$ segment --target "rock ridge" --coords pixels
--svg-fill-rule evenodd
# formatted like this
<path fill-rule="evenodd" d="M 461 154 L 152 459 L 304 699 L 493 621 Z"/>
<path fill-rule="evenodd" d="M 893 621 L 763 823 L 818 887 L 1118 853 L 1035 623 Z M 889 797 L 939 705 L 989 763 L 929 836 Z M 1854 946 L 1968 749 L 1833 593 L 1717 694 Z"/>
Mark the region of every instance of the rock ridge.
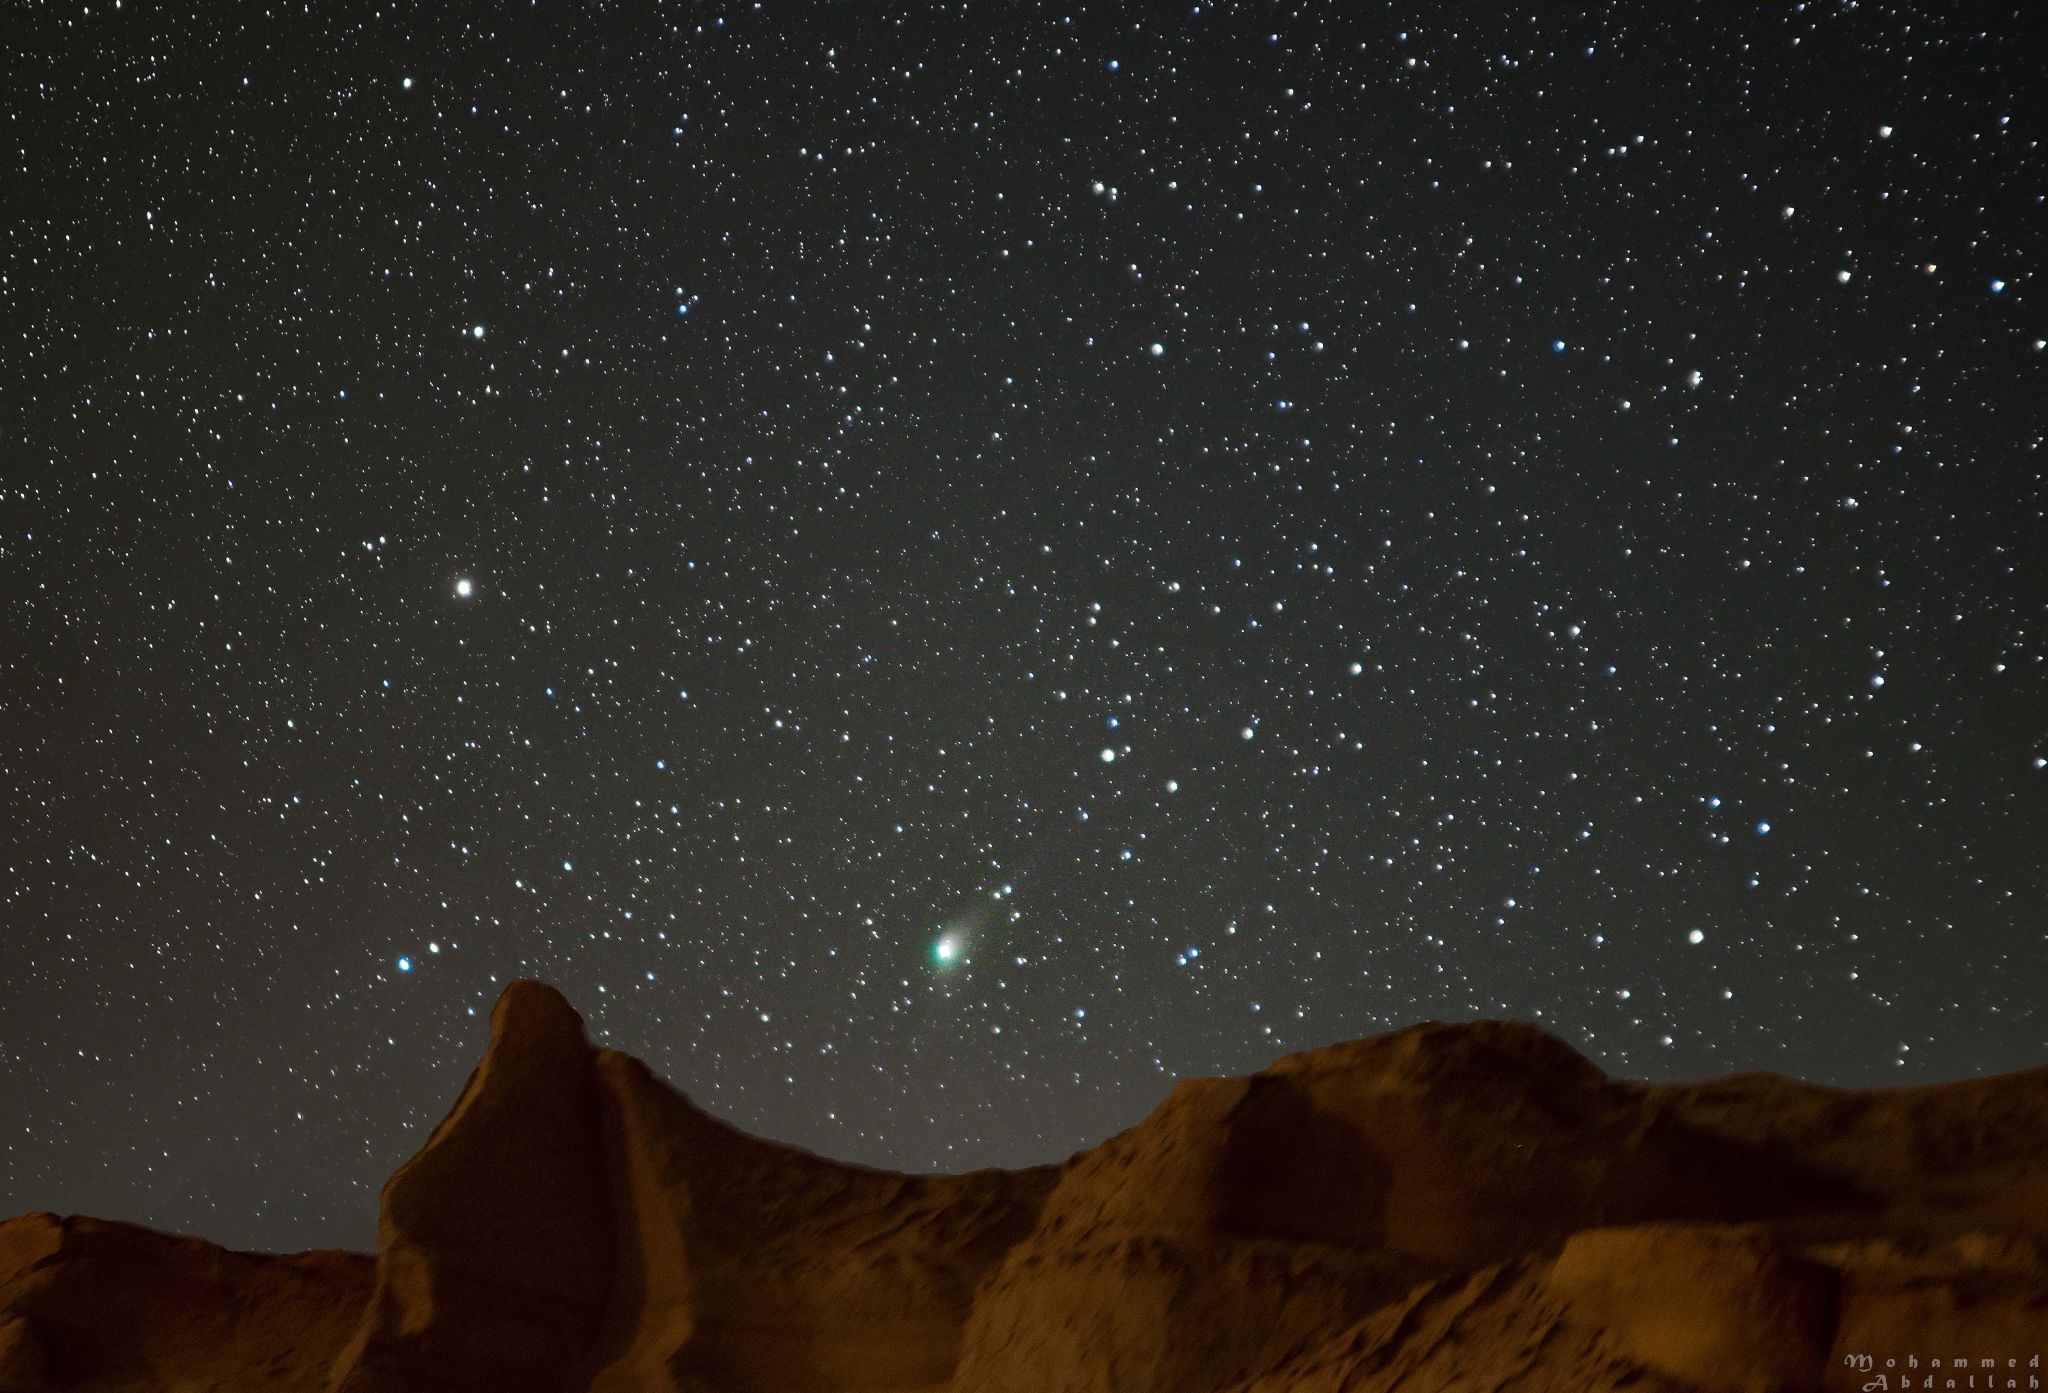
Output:
<path fill-rule="evenodd" d="M 709 1393 L 1230 1393 L 1447 1388 L 1722 1390 L 1861 1388 L 1854 1357 L 1940 1349 L 1977 1358 L 2039 1360 L 2048 1336 L 2048 1068 L 1948 1084 L 1853 1092 L 1757 1073 L 1671 1086 L 1612 1079 L 1564 1042 L 1528 1022 L 1432 1022 L 1281 1058 L 1254 1076 L 1184 1081 L 1138 1124 L 1052 1167 L 908 1176 L 840 1163 L 748 1135 L 706 1114 L 629 1055 L 594 1047 L 571 1004 L 544 983 L 515 982 L 492 1009 L 490 1043 L 447 1116 L 382 1189 L 377 1254 L 248 1255 L 128 1225 L 34 1213 L 0 1223 L 0 1393 L 161 1388 L 406 1393 L 413 1389 Z"/>

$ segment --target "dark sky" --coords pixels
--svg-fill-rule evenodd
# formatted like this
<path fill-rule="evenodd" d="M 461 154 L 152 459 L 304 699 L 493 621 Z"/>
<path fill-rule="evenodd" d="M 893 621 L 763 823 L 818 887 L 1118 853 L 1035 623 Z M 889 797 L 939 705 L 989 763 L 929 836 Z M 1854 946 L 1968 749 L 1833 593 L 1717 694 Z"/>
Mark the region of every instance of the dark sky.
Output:
<path fill-rule="evenodd" d="M 266 1248 L 373 1242 L 377 1189 L 459 1091 L 507 979 L 558 983 L 593 1028 L 734 1124 L 840 1158 L 915 1170 L 1052 1161 L 1140 1118 L 1179 1076 L 1254 1070 L 1278 1054 L 1439 1016 L 1535 1019 L 1617 1074 L 1663 1080 L 1762 1068 L 1848 1085 L 1898 1084 L 2014 1069 L 2048 1058 L 2048 545 L 2044 134 L 2032 11 L 1856 4 L 1608 8 L 1541 20 L 1352 4 L 1040 5 L 180 6 L 94 0 L 10 18 L 0 267 L 0 1210 L 88 1211 Z"/>

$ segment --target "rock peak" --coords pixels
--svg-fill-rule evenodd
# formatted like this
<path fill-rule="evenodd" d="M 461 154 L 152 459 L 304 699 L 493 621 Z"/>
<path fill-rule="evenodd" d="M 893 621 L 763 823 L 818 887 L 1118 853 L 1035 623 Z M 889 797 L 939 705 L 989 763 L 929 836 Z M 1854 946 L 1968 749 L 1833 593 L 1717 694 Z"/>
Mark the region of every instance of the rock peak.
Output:
<path fill-rule="evenodd" d="M 1261 1077 L 1316 1077 L 1337 1074 L 1426 1087 L 1545 1092 L 1599 1088 L 1608 1079 L 1602 1070 L 1563 1039 L 1534 1023 L 1520 1020 L 1477 1019 L 1453 1021 L 1427 1020 L 1374 1036 L 1319 1047 L 1282 1057 L 1262 1071 Z"/>
<path fill-rule="evenodd" d="M 492 1011 L 490 1044 L 453 1108 L 420 1150 L 390 1178 L 381 1197 L 377 1278 L 360 1327 L 336 1361 L 329 1385 L 333 1393 L 450 1393 L 548 1393 L 562 1387 L 593 1335 L 607 1299 L 614 1258 L 613 1223 L 600 1130 L 596 1057 L 580 1017 L 559 992 L 541 982 L 517 980 L 506 987 Z"/>
<path fill-rule="evenodd" d="M 505 986 L 493 1007 L 490 1018 L 494 1046 L 501 1040 L 528 1043 L 550 1042 L 562 1044 L 588 1045 L 583 1019 L 562 993 L 549 984 L 534 979 L 515 979 Z"/>

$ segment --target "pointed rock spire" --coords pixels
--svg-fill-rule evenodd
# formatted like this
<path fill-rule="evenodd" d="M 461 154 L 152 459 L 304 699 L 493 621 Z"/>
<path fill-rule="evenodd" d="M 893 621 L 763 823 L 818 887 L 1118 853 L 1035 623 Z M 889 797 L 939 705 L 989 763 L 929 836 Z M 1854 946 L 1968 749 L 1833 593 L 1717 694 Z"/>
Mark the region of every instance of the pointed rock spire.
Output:
<path fill-rule="evenodd" d="M 381 1195 L 376 1289 L 356 1335 L 337 1361 L 329 1386 L 337 1393 L 400 1393 L 413 1389 L 557 1393 L 591 1338 L 607 1302 L 613 1264 L 613 1226 L 600 1130 L 595 1059 L 580 1018 L 559 993 L 539 982 L 517 981 L 506 988 L 492 1012 L 490 1045 L 455 1106 L 418 1153 L 391 1177 Z"/>

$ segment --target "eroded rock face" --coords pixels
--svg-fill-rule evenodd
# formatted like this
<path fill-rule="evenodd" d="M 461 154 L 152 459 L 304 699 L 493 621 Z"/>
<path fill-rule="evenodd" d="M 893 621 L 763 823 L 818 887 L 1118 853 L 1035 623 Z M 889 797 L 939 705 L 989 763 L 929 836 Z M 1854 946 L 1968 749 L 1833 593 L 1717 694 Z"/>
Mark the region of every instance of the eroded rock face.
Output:
<path fill-rule="evenodd" d="M 355 1253 L 317 1252 L 283 1256 L 230 1252 L 198 1239 L 177 1237 L 126 1224 L 37 1213 L 0 1223 L 0 1393 L 40 1393 L 57 1389 L 242 1388 L 315 1393 L 324 1388 L 329 1367 L 355 1325 L 372 1285 L 372 1259 Z"/>
<path fill-rule="evenodd" d="M 1207 1389 L 1250 1376 L 1434 1279 L 1554 1248 L 1584 1229 L 1652 1221 L 1740 1221 L 1813 1212 L 1864 1212 L 1870 1202 L 1852 1183 L 1747 1142 L 1700 1130 L 1634 1086 L 1613 1083 L 1562 1043 L 1528 1025 L 1485 1022 L 1462 1026 L 1428 1025 L 1289 1058 L 1253 1078 L 1184 1083 L 1149 1119 L 1068 1164 L 1034 1232 L 1013 1251 L 977 1301 L 957 1385 L 960 1393 L 1028 1389 L 1036 1372 L 1053 1371 L 1053 1386 L 1074 1389 Z"/>
<path fill-rule="evenodd" d="M 625 1267 L 634 1277 L 617 1292 L 598 1387 L 699 1387 L 736 1390 L 913 1389 L 943 1384 L 952 1373 L 975 1291 L 990 1268 L 1031 1229 L 1053 1177 L 1051 1168 L 954 1176 L 903 1176 L 839 1164 L 744 1135 L 703 1114 L 627 1056 L 606 1053 L 599 1062 L 614 1120 L 614 1167 L 630 1206 Z"/>
<path fill-rule="evenodd" d="M 1612 1346 L 1632 1362 L 1698 1388 L 1812 1388 L 1822 1381 L 1839 1305 L 1839 1273 L 1774 1239 L 1764 1230 L 1742 1226 L 1647 1225 L 1585 1230 L 1572 1236 L 1541 1278 L 1549 1292 L 1563 1301 L 1567 1316 L 1578 1326 L 1606 1331 Z"/>
<path fill-rule="evenodd" d="M 609 1177 L 600 1128 L 596 1057 L 579 1018 L 559 994 L 537 983 L 514 983 L 493 1009 L 491 1044 L 452 1110 L 418 1153 L 392 1176 L 382 1191 L 375 1290 L 358 1332 L 334 1367 L 334 1393 L 399 1393 L 408 1389 L 559 1393 L 592 1342 L 609 1297 L 616 1250 Z"/>
<path fill-rule="evenodd" d="M 547 1390 L 551 1393 L 1289 1393 L 1477 1387 L 1686 1393 L 1847 1388 L 1845 1359 L 1920 1349 L 2024 1361 L 2048 1342 L 2048 1070 L 1935 1087 L 1853 1094 L 1764 1075 L 1660 1087 L 1611 1080 L 1556 1038 L 1516 1022 L 1433 1023 L 1286 1058 L 1254 1077 L 1183 1083 L 1140 1124 L 1055 1168 L 912 1177 L 844 1165 L 744 1135 L 708 1116 L 627 1056 L 593 1049 L 569 1004 L 541 984 L 515 983 L 497 1003 L 487 1052 L 448 1116 L 383 1190 L 378 1254 L 243 1255 L 125 1225 L 34 1214 L 0 1224 L 0 1393 L 70 1389 Z"/>
<path fill-rule="evenodd" d="M 384 1188 L 376 1289 L 357 1336 L 335 1365 L 335 1393 L 410 1389 L 853 1389 L 929 1387 L 950 1378 L 974 1292 L 986 1270 L 1032 1226 L 1052 1170 L 910 1177 L 847 1166 L 743 1135 L 702 1113 L 628 1057 L 592 1049 L 574 1012 L 551 990 L 529 982 L 509 989 L 494 1012 L 491 1046 L 447 1120 Z"/>

